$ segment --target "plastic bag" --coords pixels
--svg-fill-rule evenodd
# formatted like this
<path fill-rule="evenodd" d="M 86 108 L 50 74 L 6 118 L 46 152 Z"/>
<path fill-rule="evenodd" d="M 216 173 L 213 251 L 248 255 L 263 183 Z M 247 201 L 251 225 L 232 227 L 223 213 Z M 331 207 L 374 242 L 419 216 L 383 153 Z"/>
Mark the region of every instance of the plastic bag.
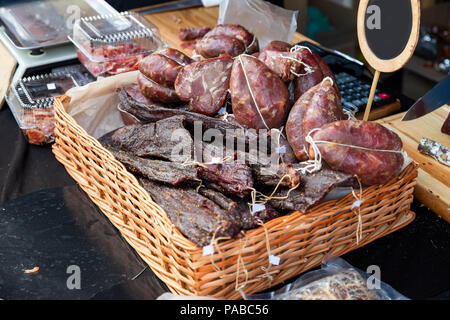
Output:
<path fill-rule="evenodd" d="M 178 295 L 168 292 L 166 292 L 159 296 L 156 300 L 219 300 L 217 299 L 212 297 L 202 296 L 190 296 Z"/>
<path fill-rule="evenodd" d="M 219 13 L 218 24 L 239 24 L 243 26 L 255 35 L 258 39 L 260 48 L 264 48 L 267 44 L 273 40 L 279 40 L 291 43 L 294 34 L 297 28 L 297 21 L 298 11 L 291 11 L 261 0 L 222 0 L 219 7 Z"/>
<path fill-rule="evenodd" d="M 367 279 L 371 276 L 353 267 L 343 259 L 330 255 L 326 255 L 322 262 L 321 269 L 309 272 L 303 275 L 294 282 L 278 290 L 269 293 L 257 294 L 246 296 L 243 294 L 244 299 L 249 300 L 409 300 L 389 285 L 380 281 L 378 288 L 369 288 L 368 283 L 373 281 Z"/>

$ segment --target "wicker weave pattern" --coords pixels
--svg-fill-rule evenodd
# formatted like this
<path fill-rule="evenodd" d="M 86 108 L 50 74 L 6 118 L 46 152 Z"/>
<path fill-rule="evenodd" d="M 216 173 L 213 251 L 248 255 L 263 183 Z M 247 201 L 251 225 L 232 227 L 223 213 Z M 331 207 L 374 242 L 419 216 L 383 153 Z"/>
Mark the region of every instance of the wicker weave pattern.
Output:
<path fill-rule="evenodd" d="M 243 239 L 221 241 L 212 256 L 202 256 L 202 249 L 183 236 L 172 224 L 163 209 L 151 200 L 150 196 L 139 184 L 136 178 L 95 139 L 90 136 L 65 111 L 64 105 L 69 99 L 66 95 L 55 100 L 55 131 L 56 139 L 53 149 L 55 156 L 100 209 L 121 232 L 123 236 L 172 292 L 187 295 L 211 296 L 237 299 L 242 296 L 235 290 L 237 277 L 240 285 L 247 283 L 243 291 L 249 294 L 266 289 L 320 264 L 322 256 L 326 253 L 341 255 L 405 226 L 414 219 L 415 215 L 410 209 L 417 177 L 417 163 L 410 164 L 401 175 L 382 186 L 373 186 L 363 190 L 363 202 L 360 209 L 362 220 L 362 240 L 356 244 L 357 215 L 350 209 L 355 200 L 351 193 L 342 199 L 328 201 L 315 207 L 306 215 L 295 213 L 269 221 L 262 227 L 248 231 Z M 270 244 L 270 253 L 281 258 L 280 266 L 268 266 L 267 240 Z"/>

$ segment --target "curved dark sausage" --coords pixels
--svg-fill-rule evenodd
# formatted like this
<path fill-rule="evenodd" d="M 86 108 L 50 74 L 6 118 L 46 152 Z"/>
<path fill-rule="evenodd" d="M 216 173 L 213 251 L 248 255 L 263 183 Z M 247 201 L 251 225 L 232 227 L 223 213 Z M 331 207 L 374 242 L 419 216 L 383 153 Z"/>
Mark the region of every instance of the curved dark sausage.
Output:
<path fill-rule="evenodd" d="M 288 43 L 283 41 L 277 40 L 273 40 L 275 41 L 271 41 L 262 51 L 270 50 L 282 52 L 290 52 L 291 47 L 293 47 Z"/>
<path fill-rule="evenodd" d="M 165 103 L 176 103 L 180 102 L 180 100 L 176 93 L 174 89 L 163 86 L 149 79 L 139 72 L 137 78 L 137 82 L 141 90 L 143 95 L 150 99 L 158 101 Z"/>
<path fill-rule="evenodd" d="M 236 119 L 241 124 L 256 129 L 261 129 L 266 128 L 264 122 L 269 128 L 278 128 L 283 125 L 287 116 L 289 104 L 289 93 L 285 84 L 280 80 L 278 76 L 269 69 L 263 62 L 252 56 L 243 55 L 238 59 L 234 60 L 231 76 L 230 87 L 233 113 Z M 246 80 L 247 78 L 264 121 L 262 119 L 258 111 Z M 246 79 L 243 68 L 245 67 Z M 244 65 L 241 65 L 241 58 Z"/>
<path fill-rule="evenodd" d="M 229 36 L 223 35 L 215 35 L 211 36 L 205 37 L 196 43 L 195 48 L 196 52 L 205 58 L 212 58 L 220 56 L 222 54 L 228 54 L 233 57 L 237 56 L 245 51 L 245 47 L 243 42 L 235 38 Z"/>
<path fill-rule="evenodd" d="M 179 31 L 179 39 L 183 41 L 192 40 L 194 40 L 202 37 L 206 34 L 212 29 L 208 27 L 196 27 L 198 28 L 192 27 L 188 27 L 186 28 L 180 28 Z"/>
<path fill-rule="evenodd" d="M 223 35 L 231 37 L 239 40 L 243 42 L 245 49 L 247 54 L 251 54 L 255 52 L 259 51 L 259 45 L 257 40 L 255 36 L 245 28 L 243 26 L 235 24 L 219 24 L 204 36 L 205 38 L 212 36 Z"/>
<path fill-rule="evenodd" d="M 329 76 L 333 81 L 333 85 L 340 99 L 340 93 L 334 76 L 327 65 L 320 56 L 306 48 L 303 48 L 295 52 L 300 53 L 300 59 L 313 70 L 311 73 L 298 77 L 294 79 L 294 96 L 295 100 L 299 99 L 301 96 L 303 94 L 311 88 L 321 82 L 325 77 Z M 304 69 L 301 73 L 306 73 L 307 70 Z"/>
<path fill-rule="evenodd" d="M 344 119 L 345 117 L 343 113 L 341 105 L 334 88 L 329 80 L 325 80 L 311 88 L 297 100 L 290 112 L 286 125 L 286 132 L 288 141 L 292 148 L 298 160 L 303 161 L 308 159 L 305 139 L 308 134 L 314 129 L 322 126 L 327 123 Z"/>
<path fill-rule="evenodd" d="M 402 153 L 398 152 L 374 151 L 338 145 L 323 143 L 316 143 L 317 146 L 321 153 L 323 160 L 334 170 L 340 171 L 345 173 L 357 175 L 363 185 L 367 185 L 382 184 L 399 174 L 404 162 L 404 157 Z M 354 120 L 343 120 L 327 124 L 312 134 L 312 138 L 316 141 L 331 141 L 337 143 L 362 147 L 370 149 L 401 151 L 403 147 L 400 137 L 392 131 L 375 122 L 370 122 Z M 314 156 L 314 152 L 310 146 L 310 156 Z"/>
<path fill-rule="evenodd" d="M 258 59 L 265 63 L 267 67 L 277 74 L 285 83 L 292 80 L 299 74 L 303 73 L 304 66 L 298 61 L 302 60 L 301 54 L 297 52 L 287 52 L 271 50 L 264 50 L 258 55 Z"/>
<path fill-rule="evenodd" d="M 192 59 L 176 49 L 168 48 L 163 50 L 153 53 L 141 60 L 139 64 L 139 71 L 148 78 L 161 85 L 168 87 L 173 87 L 177 76 L 182 67 L 192 62 Z"/>

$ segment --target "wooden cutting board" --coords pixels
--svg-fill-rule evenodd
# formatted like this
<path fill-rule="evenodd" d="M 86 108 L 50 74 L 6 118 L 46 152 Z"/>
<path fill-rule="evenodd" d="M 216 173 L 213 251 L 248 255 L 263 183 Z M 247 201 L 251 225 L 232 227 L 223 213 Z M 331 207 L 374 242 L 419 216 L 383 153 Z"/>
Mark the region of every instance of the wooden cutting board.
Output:
<path fill-rule="evenodd" d="M 435 111 L 415 120 L 407 121 L 400 121 L 404 113 L 395 115 L 379 120 L 380 123 L 389 127 L 399 134 L 404 144 L 404 148 L 410 157 L 420 164 L 417 184 L 414 195 L 418 200 L 445 219 L 448 222 L 450 222 L 450 167 L 442 164 L 430 157 L 422 154 L 417 149 L 419 143 L 421 138 L 425 137 L 450 147 L 450 136 L 441 132 L 441 128 L 450 111 L 450 105 L 445 105 Z"/>
<path fill-rule="evenodd" d="M 6 48 L 0 43 L 0 109 L 1 109 L 5 100 L 5 96 L 7 91 L 9 87 L 10 82 L 14 73 L 16 65 L 16 61 L 10 54 Z"/>

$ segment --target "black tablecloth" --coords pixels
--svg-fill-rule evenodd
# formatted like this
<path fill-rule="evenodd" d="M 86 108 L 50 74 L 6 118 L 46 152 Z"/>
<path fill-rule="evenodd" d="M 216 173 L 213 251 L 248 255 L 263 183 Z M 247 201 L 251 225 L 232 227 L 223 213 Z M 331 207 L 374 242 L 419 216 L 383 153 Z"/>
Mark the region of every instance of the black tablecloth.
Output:
<path fill-rule="evenodd" d="M 30 145 L 26 142 L 6 104 L 0 114 L 0 201 L 0 239 L 0 298 L 11 299 L 65 298 L 72 299 L 153 299 L 166 290 L 165 286 L 151 271 L 111 224 L 65 171 L 64 167 L 55 159 L 50 146 L 41 147 Z M 415 201 L 411 209 L 417 213 L 417 219 L 406 227 L 343 256 L 346 261 L 363 271 L 370 265 L 379 265 L 381 272 L 381 279 L 409 298 L 418 299 L 450 299 L 450 274 L 447 269 L 450 264 L 450 225 L 419 203 Z M 83 286 L 81 290 L 68 290 L 65 284 L 68 275 L 65 266 L 81 264 Z M 35 277 L 23 274 L 23 270 L 40 264 L 41 270 Z"/>

